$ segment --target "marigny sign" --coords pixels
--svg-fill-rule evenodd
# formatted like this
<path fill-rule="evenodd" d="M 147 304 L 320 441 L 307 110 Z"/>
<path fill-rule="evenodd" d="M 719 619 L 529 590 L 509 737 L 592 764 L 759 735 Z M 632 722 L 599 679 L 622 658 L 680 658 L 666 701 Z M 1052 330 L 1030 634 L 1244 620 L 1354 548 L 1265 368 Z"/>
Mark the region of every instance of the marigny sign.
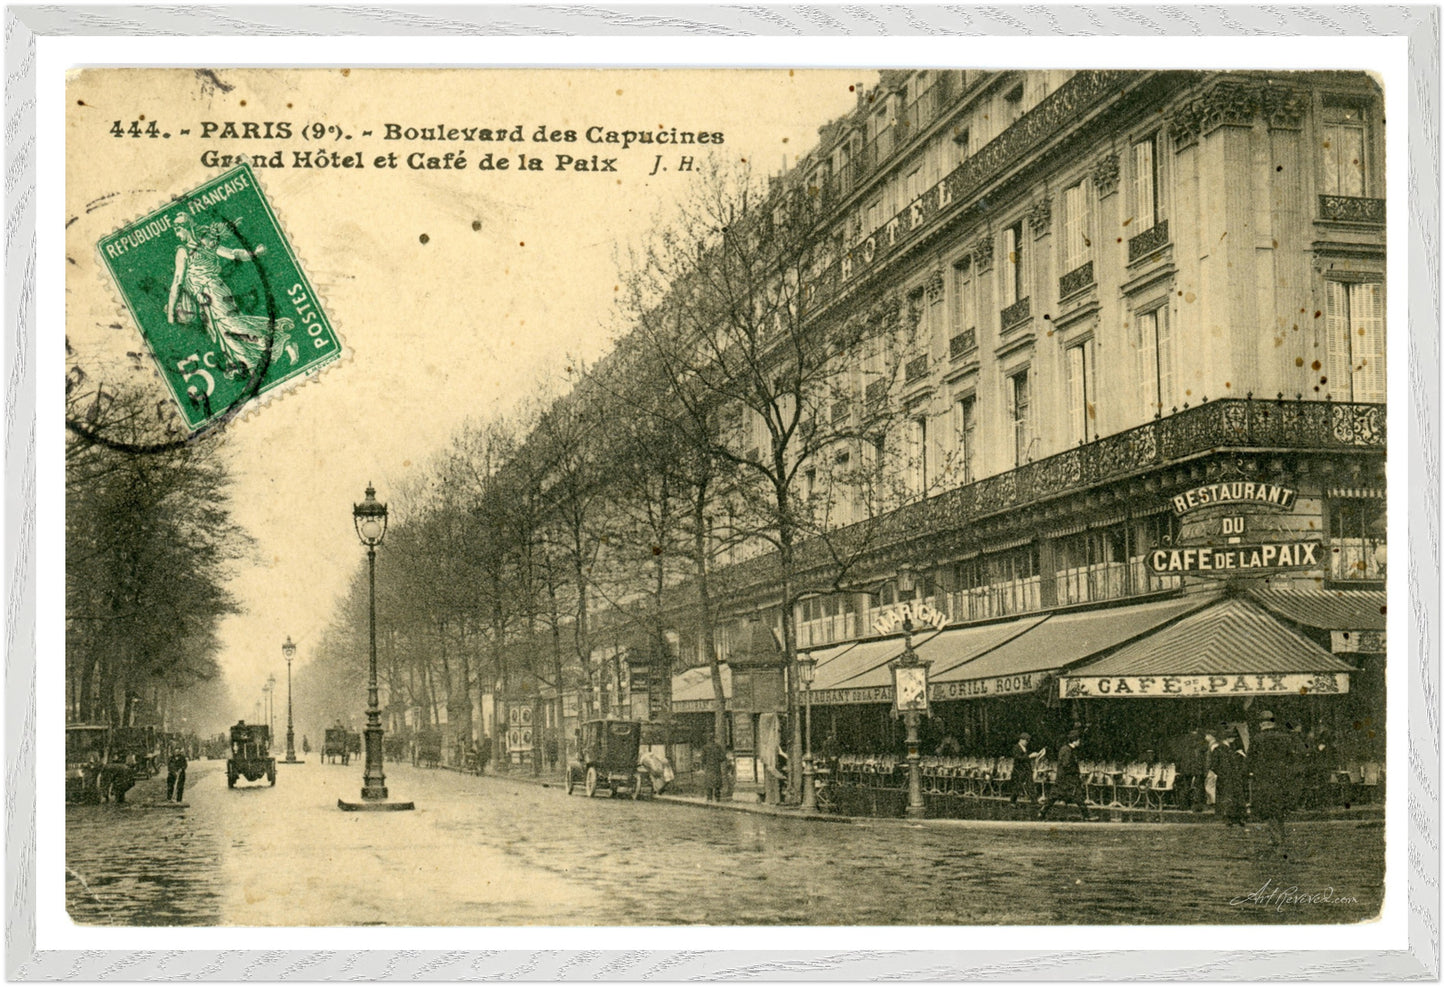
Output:
<path fill-rule="evenodd" d="M 941 630 L 948 622 L 947 616 L 930 605 L 920 602 L 905 602 L 885 611 L 876 618 L 872 625 L 874 632 L 879 635 L 885 635 L 901 629 L 905 619 L 910 620 L 914 629 L 925 627 Z"/>
<path fill-rule="evenodd" d="M 1179 696 L 1202 697 L 1216 696 L 1223 697 L 1283 694 L 1335 694 L 1349 692 L 1349 674 L 1321 672 L 1297 674 L 1263 673 L 1202 675 L 1115 676 L 1071 676 L 1060 679 L 1060 698 L 1145 698 Z"/>

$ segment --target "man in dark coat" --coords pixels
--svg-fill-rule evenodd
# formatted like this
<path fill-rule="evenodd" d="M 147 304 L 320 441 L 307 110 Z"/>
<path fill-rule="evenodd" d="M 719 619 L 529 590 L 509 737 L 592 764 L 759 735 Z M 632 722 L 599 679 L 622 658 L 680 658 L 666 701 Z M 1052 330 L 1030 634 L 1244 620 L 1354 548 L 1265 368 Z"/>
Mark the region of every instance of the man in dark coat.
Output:
<path fill-rule="evenodd" d="M 1285 825 L 1288 812 L 1294 807 L 1303 752 L 1301 741 L 1291 733 L 1277 729 L 1272 712 L 1263 711 L 1249 751 L 1249 762 L 1252 779 L 1250 806 L 1253 817 L 1266 821 L 1271 844 L 1282 847 L 1286 837 Z"/>
<path fill-rule="evenodd" d="M 1012 766 L 1010 777 L 1010 804 L 1014 804 L 1021 798 L 1026 805 L 1031 805 L 1036 797 L 1035 787 L 1033 777 L 1036 760 L 1043 752 L 1031 752 L 1028 746 L 1031 740 L 1030 733 L 1021 733 L 1016 744 L 1011 750 Z"/>
<path fill-rule="evenodd" d="M 125 794 L 135 785 L 135 771 L 128 765 L 118 759 L 101 767 L 99 771 L 98 784 L 101 800 L 109 801 L 113 798 L 117 804 L 125 804 Z"/>
<path fill-rule="evenodd" d="M 701 764 L 703 769 L 705 794 L 708 801 L 717 801 L 721 800 L 723 769 L 726 763 L 726 753 L 715 737 L 710 737 L 701 752 Z"/>
<path fill-rule="evenodd" d="M 1238 746 L 1238 739 L 1232 728 L 1221 729 L 1221 738 L 1212 742 L 1209 757 L 1209 770 L 1215 774 L 1215 814 L 1227 827 L 1234 826 L 1244 827 L 1247 801 L 1246 783 L 1248 770 L 1244 753 Z"/>
<path fill-rule="evenodd" d="M 1054 802 L 1073 803 L 1079 807 L 1082 821 L 1089 821 L 1091 817 L 1087 807 L 1085 784 L 1077 756 L 1077 750 L 1082 738 L 1081 732 L 1076 729 L 1070 732 L 1068 741 L 1061 749 L 1058 756 L 1054 788 L 1045 798 L 1038 816 L 1040 820 L 1046 819 Z"/>
<path fill-rule="evenodd" d="M 182 802 L 186 780 L 188 761 L 183 749 L 177 748 L 169 757 L 167 762 L 166 801 Z"/>

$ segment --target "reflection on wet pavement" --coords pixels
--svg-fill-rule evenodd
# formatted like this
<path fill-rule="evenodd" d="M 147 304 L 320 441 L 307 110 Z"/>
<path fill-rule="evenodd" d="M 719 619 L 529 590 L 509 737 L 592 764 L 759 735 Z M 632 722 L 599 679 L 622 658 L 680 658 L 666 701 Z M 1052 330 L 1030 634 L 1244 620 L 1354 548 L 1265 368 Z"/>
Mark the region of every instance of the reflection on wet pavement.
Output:
<path fill-rule="evenodd" d="M 67 812 L 67 907 L 79 923 L 128 925 L 671 925 L 826 925 L 1354 922 L 1376 915 L 1382 894 L 1383 828 L 1376 822 L 1295 825 L 1288 855 L 1269 851 L 1262 835 L 1206 825 L 1063 828 L 993 824 L 916 826 L 900 822 L 821 823 L 650 801 L 565 796 L 560 788 L 387 764 L 391 794 L 417 801 L 413 813 L 355 814 L 338 811 L 336 797 L 356 798 L 361 769 L 316 763 L 282 768 L 277 785 L 226 789 L 221 762 L 193 762 L 187 809 L 72 805 Z M 160 801 L 160 782 L 152 778 L 132 791 L 136 802 Z"/>

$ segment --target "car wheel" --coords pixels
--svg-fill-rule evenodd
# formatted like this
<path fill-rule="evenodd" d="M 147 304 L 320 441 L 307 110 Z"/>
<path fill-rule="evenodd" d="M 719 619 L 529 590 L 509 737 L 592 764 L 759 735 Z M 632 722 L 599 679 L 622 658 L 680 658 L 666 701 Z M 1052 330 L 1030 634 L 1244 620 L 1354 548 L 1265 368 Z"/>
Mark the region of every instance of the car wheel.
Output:
<path fill-rule="evenodd" d="M 598 774 L 595 766 L 588 766 L 585 781 L 585 795 L 590 798 L 594 796 L 598 785 Z"/>
<path fill-rule="evenodd" d="M 633 776 L 633 782 L 631 795 L 634 801 L 642 798 L 643 780 L 641 775 L 639 774 Z"/>

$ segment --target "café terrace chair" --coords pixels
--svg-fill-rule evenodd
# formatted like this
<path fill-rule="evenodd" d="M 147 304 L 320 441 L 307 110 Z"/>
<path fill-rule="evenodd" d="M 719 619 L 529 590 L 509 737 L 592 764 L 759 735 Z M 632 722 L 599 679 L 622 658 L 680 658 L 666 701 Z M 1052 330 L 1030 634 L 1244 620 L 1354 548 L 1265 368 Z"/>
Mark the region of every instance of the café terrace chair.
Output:
<path fill-rule="evenodd" d="M 996 760 L 991 787 L 991 793 L 994 797 L 1003 798 L 1007 791 L 1012 778 L 1013 762 L 1011 757 L 1001 757 Z"/>
<path fill-rule="evenodd" d="M 1148 793 L 1152 785 L 1152 776 L 1151 765 L 1145 762 L 1138 761 L 1126 765 L 1120 775 L 1119 785 L 1126 794 L 1127 802 L 1126 807 L 1138 807 L 1147 803 Z"/>
<path fill-rule="evenodd" d="M 1153 766 L 1146 801 L 1146 807 L 1162 811 L 1168 802 L 1173 799 L 1177 772 L 1174 763 L 1160 763 Z"/>

